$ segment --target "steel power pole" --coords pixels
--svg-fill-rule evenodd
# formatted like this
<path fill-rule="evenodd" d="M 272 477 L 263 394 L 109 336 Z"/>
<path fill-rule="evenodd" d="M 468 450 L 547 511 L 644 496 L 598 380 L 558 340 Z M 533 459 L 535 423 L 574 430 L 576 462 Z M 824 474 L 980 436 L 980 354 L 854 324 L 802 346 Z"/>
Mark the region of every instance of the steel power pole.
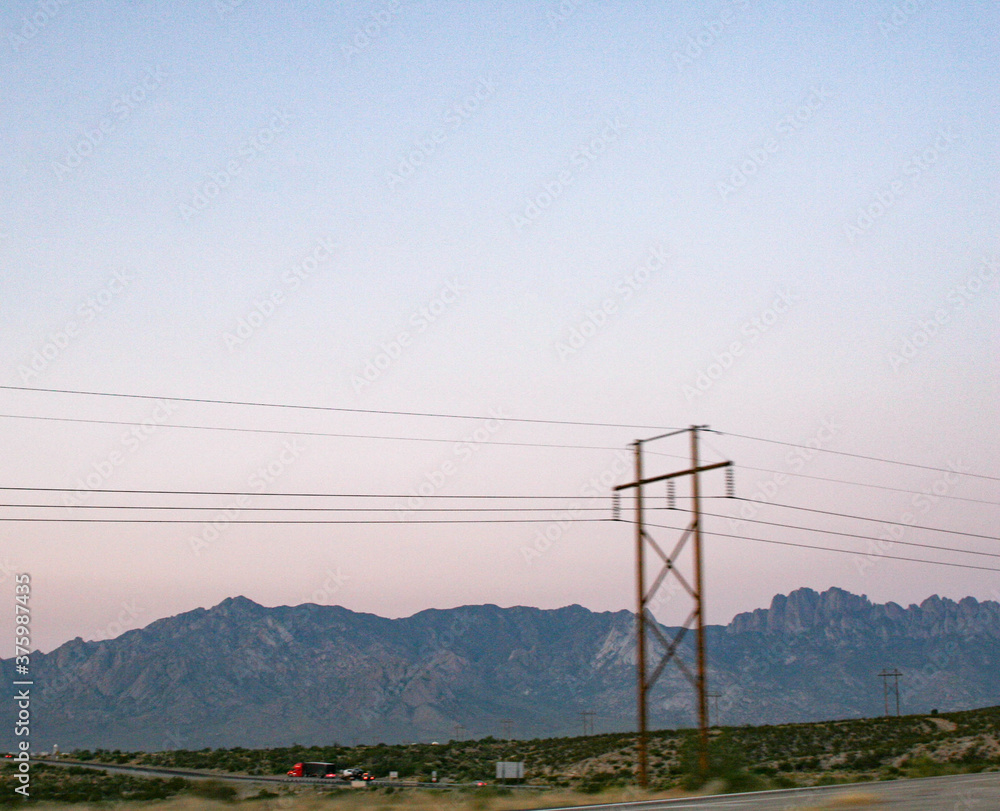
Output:
<path fill-rule="evenodd" d="M 706 698 L 711 699 L 714 704 L 715 718 L 715 726 L 721 726 L 719 707 L 719 698 L 721 698 L 722 694 L 718 692 L 710 692 L 706 691 Z M 709 724 L 711 727 L 711 712 L 709 715 Z"/>
<path fill-rule="evenodd" d="M 700 519 L 700 473 L 732 466 L 732 461 L 700 465 L 697 435 L 702 426 L 692 427 L 637 441 L 633 444 L 635 460 L 635 481 L 614 487 L 615 494 L 628 489 L 635 489 L 635 504 L 637 667 L 637 703 L 638 707 L 637 776 L 641 786 L 648 787 L 648 695 L 667 664 L 672 660 L 696 690 L 699 725 L 699 768 L 704 774 L 708 769 L 708 717 L 704 614 L 703 556 Z M 666 554 L 646 530 L 644 514 L 643 487 L 661 481 L 669 482 L 682 476 L 692 476 L 692 490 L 691 521 L 677 542 L 670 555 Z M 690 431 L 691 451 L 691 467 L 686 470 L 645 478 L 643 469 L 642 444 Z M 693 601 L 693 607 L 687 619 L 672 639 L 667 640 L 648 607 L 668 576 L 674 576 Z M 694 674 L 678 653 L 682 641 L 693 626 L 696 639 L 696 663 Z M 648 544 L 663 564 L 651 587 L 647 590 L 645 582 L 645 553 Z M 676 566 L 680 554 L 690 539 L 693 547 L 693 583 L 683 576 Z M 650 631 L 665 649 L 651 673 L 647 666 L 647 635 Z"/>
<path fill-rule="evenodd" d="M 885 669 L 878 675 L 883 681 L 885 708 L 885 713 L 886 717 L 890 717 L 890 706 L 889 701 L 890 689 L 888 681 L 891 677 L 894 681 L 892 691 L 895 695 L 895 700 L 896 716 L 900 717 L 899 679 L 903 674 L 895 668 L 892 670 Z"/>

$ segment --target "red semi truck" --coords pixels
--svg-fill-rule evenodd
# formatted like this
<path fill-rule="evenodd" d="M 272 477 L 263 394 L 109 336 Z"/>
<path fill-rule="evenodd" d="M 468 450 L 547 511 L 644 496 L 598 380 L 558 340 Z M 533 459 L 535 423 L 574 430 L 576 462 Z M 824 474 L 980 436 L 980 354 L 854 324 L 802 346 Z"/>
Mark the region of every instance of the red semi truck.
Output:
<path fill-rule="evenodd" d="M 307 777 L 331 779 L 340 779 L 346 781 L 369 781 L 375 778 L 360 767 L 344 769 L 337 773 L 335 764 L 324 762 L 301 762 L 295 764 L 292 769 L 287 772 L 287 776 L 298 777 Z"/>
<path fill-rule="evenodd" d="M 295 764 L 292 769 L 287 772 L 287 776 L 300 777 L 309 777 L 328 778 L 335 779 L 339 777 L 337 773 L 335 764 L 322 762 L 301 762 Z"/>

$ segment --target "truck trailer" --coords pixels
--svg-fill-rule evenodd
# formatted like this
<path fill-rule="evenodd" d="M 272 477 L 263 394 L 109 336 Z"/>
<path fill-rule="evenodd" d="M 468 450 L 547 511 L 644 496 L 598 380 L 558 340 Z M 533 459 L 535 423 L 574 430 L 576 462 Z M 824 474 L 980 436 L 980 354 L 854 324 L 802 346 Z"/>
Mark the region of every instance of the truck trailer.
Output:
<path fill-rule="evenodd" d="M 339 777 L 335 764 L 326 762 L 301 762 L 296 764 L 287 773 L 288 776 L 297 777 L 307 777 L 335 779 Z"/>

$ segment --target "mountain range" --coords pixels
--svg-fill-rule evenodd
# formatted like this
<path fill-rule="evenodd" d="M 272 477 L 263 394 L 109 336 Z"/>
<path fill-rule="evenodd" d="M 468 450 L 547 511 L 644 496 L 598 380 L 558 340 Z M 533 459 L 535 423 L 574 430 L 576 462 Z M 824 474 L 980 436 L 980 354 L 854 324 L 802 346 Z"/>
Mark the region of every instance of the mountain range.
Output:
<path fill-rule="evenodd" d="M 50 653 L 32 655 L 34 746 L 147 750 L 421 741 L 507 735 L 522 738 L 580 734 L 582 712 L 592 712 L 596 732 L 634 729 L 636 647 L 632 612 L 594 612 L 577 605 L 551 610 L 483 605 L 424 611 L 396 620 L 319 604 L 267 607 L 237 596 L 209 609 L 199 608 L 102 641 L 71 640 Z M 707 627 L 711 721 L 726 725 L 776 723 L 881 715 L 885 710 L 883 669 L 897 668 L 902 713 L 955 710 L 1000 703 L 1000 603 L 966 598 L 958 602 L 933 596 L 918 605 L 876 604 L 846 591 L 801 589 L 774 598 L 769 608 L 738 615 L 728 625 Z M 677 727 L 695 724 L 693 690 L 678 669 L 670 665 L 658 681 L 649 707 L 653 727 Z M 0 746 L 12 747 L 13 718 L 0 729 Z M 15 679 L 12 658 L 0 663 L 7 684 Z M 691 662 L 690 633 L 681 652 Z"/>

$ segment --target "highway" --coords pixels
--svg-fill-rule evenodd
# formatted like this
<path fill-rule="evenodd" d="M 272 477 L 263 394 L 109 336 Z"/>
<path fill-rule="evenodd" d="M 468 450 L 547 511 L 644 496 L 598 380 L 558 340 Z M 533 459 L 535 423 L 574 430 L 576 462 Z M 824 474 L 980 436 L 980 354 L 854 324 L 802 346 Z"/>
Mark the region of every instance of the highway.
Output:
<path fill-rule="evenodd" d="M 283 776 L 255 776 L 220 774 L 187 769 L 135 766 L 41 758 L 34 758 L 32 761 L 60 767 L 81 767 L 119 774 L 129 774 L 134 776 L 163 778 L 174 777 L 182 777 L 186 779 L 209 779 L 243 783 L 266 783 L 295 781 L 302 783 L 313 783 L 336 786 L 340 785 L 349 787 L 349 784 L 330 780 L 307 778 L 291 778 Z"/>
<path fill-rule="evenodd" d="M 709 796 L 710 797 L 579 806 L 571 808 L 531 809 L 537 811 L 678 811 L 682 809 L 709 809 L 715 811 L 822 811 L 839 809 L 872 807 L 882 811 L 1000 811 L 1000 773 L 979 774 L 900 780 L 873 783 Z"/>
<path fill-rule="evenodd" d="M 880 811 L 1000 811 L 1000 772 L 804 788 L 674 799 L 529 809 L 532 811 L 679 811 L 683 809 L 708 809 L 716 811 L 821 811 L 837 809 L 875 807 Z M 211 773 L 193 770 L 89 763 L 43 759 L 36 761 L 58 766 L 82 766 L 114 773 L 124 773 L 152 777 L 183 777 L 189 779 L 211 779 L 229 782 L 266 784 L 271 783 L 314 784 L 333 789 L 350 787 L 350 783 L 314 778 L 290 778 L 283 776 L 249 776 Z M 402 781 L 376 781 L 377 785 L 416 786 L 421 785 Z M 461 788 L 459 784 L 423 784 L 434 788 Z"/>
<path fill-rule="evenodd" d="M 113 773 L 156 778 L 181 777 L 188 779 L 214 780 L 247 784 L 283 783 L 297 785 L 311 784 L 331 789 L 343 789 L 373 785 L 415 788 L 456 789 L 476 787 L 474 783 L 422 783 L 414 781 L 377 779 L 369 782 L 358 781 L 350 782 L 323 778 L 293 777 L 282 775 L 266 775 L 254 776 L 211 772 L 191 769 L 111 764 L 60 759 L 33 758 L 32 762 L 45 763 L 52 766 L 67 767 L 75 766 Z M 511 789 L 527 791 L 543 791 L 550 790 L 548 786 L 510 785 Z"/>

